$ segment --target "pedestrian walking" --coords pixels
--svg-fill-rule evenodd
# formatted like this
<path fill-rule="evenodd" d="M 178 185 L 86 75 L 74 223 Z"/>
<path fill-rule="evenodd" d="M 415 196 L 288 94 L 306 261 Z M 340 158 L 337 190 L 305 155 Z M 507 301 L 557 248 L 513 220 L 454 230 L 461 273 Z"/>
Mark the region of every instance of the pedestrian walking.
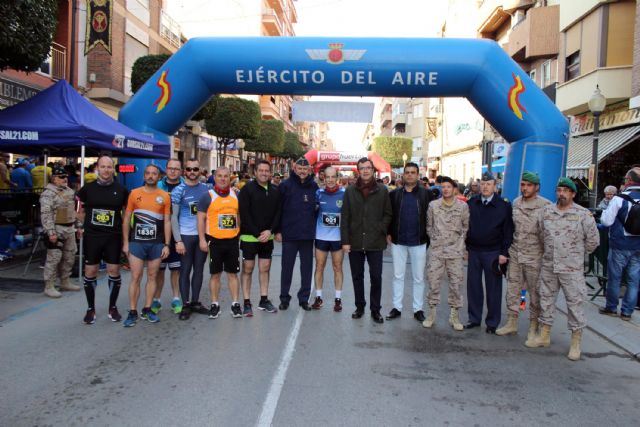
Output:
<path fill-rule="evenodd" d="M 258 309 L 270 313 L 278 312 L 268 297 L 270 273 L 274 243 L 275 231 L 279 225 L 281 212 L 281 197 L 277 186 L 271 182 L 271 164 L 263 158 L 256 162 L 255 173 L 255 179 L 247 183 L 239 194 L 240 216 L 240 247 L 242 251 L 242 273 L 241 277 L 244 300 L 243 305 L 243 315 L 250 318 L 253 314 L 252 306 L 250 298 L 253 272 L 255 267 L 255 258 L 258 257 L 258 273 L 260 297 Z"/>
<path fill-rule="evenodd" d="M 199 178 L 200 172 L 200 165 L 198 159 L 192 158 L 186 161 L 184 172 L 184 181 L 171 191 L 172 211 L 172 233 L 175 249 L 180 258 L 179 283 L 181 302 L 175 306 L 180 307 L 179 320 L 188 320 L 192 313 L 208 314 L 209 310 L 200 302 L 199 297 L 203 282 L 203 271 L 207 256 L 207 252 L 200 251 L 197 224 L 197 206 L 199 201 L 209 190 L 209 185 L 200 182 Z"/>
<path fill-rule="evenodd" d="M 122 318 L 117 307 L 117 301 L 121 285 L 120 266 L 120 258 L 123 245 L 122 236 L 122 212 L 127 203 L 129 192 L 125 187 L 115 181 L 114 176 L 115 171 L 113 159 L 105 154 L 98 158 L 97 165 L 97 180 L 83 186 L 78 193 L 78 198 L 81 203 L 77 218 L 84 224 L 80 230 L 83 238 L 84 260 L 84 269 L 83 286 L 88 306 L 84 319 L 85 324 L 94 324 L 96 319 L 95 302 L 95 289 L 98 283 L 97 278 L 100 262 L 104 261 L 107 267 L 109 294 L 109 300 L 108 317 L 114 322 L 119 322 Z"/>
<path fill-rule="evenodd" d="M 169 249 L 169 256 L 165 259 L 161 260 L 159 273 L 157 277 L 156 290 L 154 294 L 151 309 L 156 315 L 162 307 L 161 298 L 165 280 L 165 272 L 168 267 L 170 273 L 170 282 L 172 290 L 171 310 L 178 315 L 182 310 L 182 302 L 180 298 L 180 292 L 179 281 L 181 265 L 181 256 L 177 251 L 176 242 L 172 234 Z M 174 189 L 184 182 L 182 176 L 182 164 L 180 160 L 176 159 L 171 159 L 167 162 L 166 169 L 166 176 L 161 179 L 158 183 L 158 188 L 163 191 L 167 192 L 171 195 Z"/>
<path fill-rule="evenodd" d="M 580 360 L 582 331 L 587 324 L 583 309 L 583 304 L 586 297 L 586 287 L 583 270 L 585 254 L 593 252 L 599 244 L 599 235 L 594 218 L 590 211 L 573 202 L 578 189 L 570 178 L 560 178 L 556 188 L 557 203 L 543 206 L 538 219 L 538 230 L 544 241 L 544 251 L 540 276 L 540 304 L 541 312 L 539 321 L 542 325 L 540 333 L 532 340 L 524 344 L 528 347 L 549 347 L 551 327 L 553 323 L 558 293 L 562 289 L 566 302 L 568 314 L 568 327 L 572 334 L 568 358 L 573 361 Z"/>
<path fill-rule="evenodd" d="M 616 316 L 619 301 L 620 287 L 623 271 L 627 270 L 627 288 L 621 305 L 620 316 L 621 320 L 630 320 L 634 310 L 638 296 L 638 288 L 640 280 L 640 235 L 629 231 L 628 221 L 634 217 L 631 211 L 633 204 L 637 204 L 640 200 L 640 167 L 636 167 L 629 170 L 624 177 L 625 187 L 623 192 L 617 197 L 612 198 L 607 208 L 602 214 L 600 222 L 604 226 L 609 227 L 609 249 L 607 269 L 606 305 L 599 310 L 601 314 Z M 640 219 L 637 206 L 635 209 L 636 225 Z"/>
<path fill-rule="evenodd" d="M 342 312 L 343 264 L 344 255 L 342 250 L 340 234 L 341 213 L 345 190 L 338 185 L 337 170 L 333 167 L 326 167 L 324 171 L 324 188 L 319 189 L 316 193 L 317 212 L 315 250 L 316 263 L 315 274 L 315 288 L 316 296 L 311 307 L 316 310 L 321 308 L 323 304 L 322 294 L 324 283 L 324 271 L 329 253 L 331 254 L 332 268 L 334 275 L 335 296 L 334 301 L 334 312 Z"/>
<path fill-rule="evenodd" d="M 377 184 L 374 178 L 375 169 L 372 162 L 364 156 L 356 162 L 359 176 L 353 185 L 348 187 L 345 193 L 341 215 L 341 240 L 343 251 L 348 254 L 354 289 L 356 310 L 352 314 L 352 319 L 360 319 L 364 314 L 366 303 L 364 285 L 364 269 L 365 259 L 368 264 L 370 276 L 370 306 L 372 321 L 383 324 L 384 320 L 380 312 L 381 308 L 382 272 L 383 253 L 387 245 L 386 237 L 393 213 L 388 192 L 384 184 Z"/>
<path fill-rule="evenodd" d="M 513 232 L 512 211 L 511 204 L 505 199 L 501 199 L 496 193 L 496 179 L 491 173 L 485 173 L 482 177 L 480 184 L 480 195 L 471 198 L 468 203 L 470 215 L 469 229 L 466 241 L 468 256 L 467 290 L 468 300 L 468 322 L 465 328 L 469 329 L 479 327 L 481 323 L 485 296 L 484 289 L 486 287 L 486 296 L 487 314 L 485 321 L 487 333 L 495 333 L 501 319 L 502 277 L 498 266 L 508 263 L 508 251 L 512 241 Z M 482 280 L 484 275 L 484 287 Z"/>
<path fill-rule="evenodd" d="M 394 273 L 393 286 L 393 307 L 386 317 L 387 320 L 392 320 L 401 316 L 403 306 L 405 274 L 407 267 L 407 256 L 411 262 L 412 284 L 412 306 L 414 318 L 421 323 L 425 320 L 423 307 L 424 301 L 424 275 L 427 253 L 427 215 L 429 203 L 433 200 L 432 192 L 419 185 L 419 168 L 416 163 L 410 162 L 405 165 L 403 174 L 404 186 L 391 191 L 389 195 L 392 208 L 392 217 L 388 233 L 387 240 L 391 247 Z"/>
<path fill-rule="evenodd" d="M 230 170 L 226 167 L 219 167 L 215 174 L 215 186 L 201 197 L 198 203 L 197 224 L 200 250 L 209 253 L 210 258 L 209 267 L 211 276 L 209 283 L 211 302 L 209 313 L 209 319 L 216 319 L 220 313 L 219 295 L 221 284 L 221 276 L 223 271 L 227 273 L 228 284 L 232 299 L 231 308 L 231 315 L 235 318 L 242 318 L 242 309 L 239 303 L 239 283 L 238 279 L 239 265 L 239 244 L 238 237 L 240 230 L 239 205 L 237 195 L 230 187 Z"/>
<path fill-rule="evenodd" d="M 300 268 L 301 284 L 297 295 L 299 306 L 306 311 L 312 310 L 308 303 L 311 289 L 313 258 L 313 243 L 315 236 L 315 197 L 318 186 L 311 175 L 311 168 L 308 162 L 303 156 L 296 161 L 293 171 L 288 179 L 284 180 L 278 187 L 281 197 L 281 219 L 279 227 L 279 231 L 276 235 L 276 240 L 282 241 L 282 261 L 280 299 L 280 310 L 288 309 L 291 298 L 289 294 L 296 257 L 299 252 L 300 259 Z"/>
<path fill-rule="evenodd" d="M 167 258 L 170 251 L 171 227 L 170 220 L 171 210 L 169 194 L 158 188 L 157 184 L 160 178 L 160 168 L 154 164 L 148 164 L 144 170 L 144 185 L 133 190 L 129 196 L 123 220 L 123 252 L 128 258 L 131 271 L 131 279 L 129 287 L 129 298 L 130 308 L 128 316 L 123 325 L 127 327 L 132 327 L 137 323 L 138 317 L 137 306 L 141 290 L 141 282 L 146 261 L 147 271 L 147 280 L 143 307 L 140 317 L 154 324 L 160 320 L 157 314 L 152 311 L 151 307 L 155 293 L 161 260 Z"/>
<path fill-rule="evenodd" d="M 441 182 L 442 198 L 432 201 L 427 212 L 427 232 L 430 238 L 429 261 L 427 268 L 427 278 L 429 285 L 428 303 L 429 307 L 428 317 L 423 321 L 423 327 L 430 328 L 435 324 L 437 307 L 440 302 L 440 291 L 445 275 L 449 282 L 448 303 L 450 308 L 449 323 L 457 332 L 464 329 L 459 317 L 459 309 L 463 306 L 462 287 L 464 278 L 463 265 L 463 258 L 465 254 L 465 241 L 469 227 L 469 206 L 456 197 L 454 180 L 447 176 L 443 176 Z"/>
<path fill-rule="evenodd" d="M 58 298 L 62 295 L 55 289 L 56 279 L 60 278 L 60 289 L 64 291 L 80 291 L 80 286 L 71 283 L 70 278 L 75 259 L 77 249 L 76 240 L 76 227 L 81 228 L 81 224 L 76 217 L 75 193 L 67 185 L 67 175 L 63 168 L 56 167 L 52 172 L 49 183 L 43 191 L 40 198 L 41 221 L 45 236 L 45 243 L 47 248 L 46 261 L 44 268 L 44 279 L 45 283 L 44 294 L 49 297 Z"/>
<path fill-rule="evenodd" d="M 538 320 L 540 313 L 539 290 L 539 278 L 543 248 L 543 240 L 537 228 L 537 221 L 541 209 L 551 202 L 539 195 L 540 185 L 540 179 L 536 173 L 526 171 L 521 175 L 520 189 L 521 195 L 515 199 L 512 205 L 512 212 L 514 227 L 513 241 L 509 251 L 509 262 L 507 276 L 506 306 L 508 319 L 505 325 L 497 330 L 496 334 L 500 336 L 518 334 L 518 318 L 524 292 L 528 295 L 529 323 L 527 341 L 531 341 L 538 332 Z"/>

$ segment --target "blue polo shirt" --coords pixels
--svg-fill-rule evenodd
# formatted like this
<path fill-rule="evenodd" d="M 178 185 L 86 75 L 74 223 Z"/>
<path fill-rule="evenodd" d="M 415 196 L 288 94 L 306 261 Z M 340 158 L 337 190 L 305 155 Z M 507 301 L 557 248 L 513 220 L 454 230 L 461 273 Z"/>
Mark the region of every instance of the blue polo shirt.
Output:
<path fill-rule="evenodd" d="M 398 239 L 398 244 L 405 246 L 416 246 L 420 244 L 419 235 L 420 222 L 419 213 L 419 203 L 416 190 L 408 192 L 403 189 L 403 193 L 401 203 L 399 215 L 400 215 Z"/>

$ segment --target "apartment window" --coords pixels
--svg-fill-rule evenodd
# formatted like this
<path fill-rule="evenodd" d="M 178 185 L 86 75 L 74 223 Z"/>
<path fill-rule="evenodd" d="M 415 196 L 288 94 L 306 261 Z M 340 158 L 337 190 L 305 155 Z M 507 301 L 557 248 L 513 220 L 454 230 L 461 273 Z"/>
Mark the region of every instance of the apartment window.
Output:
<path fill-rule="evenodd" d="M 544 62 L 541 67 L 541 82 L 540 87 L 544 88 L 550 85 L 551 83 L 551 60 L 547 60 L 549 61 Z"/>
<path fill-rule="evenodd" d="M 536 71 L 537 70 L 533 69 L 529 71 L 529 76 L 532 81 L 537 84 L 536 77 Z"/>
<path fill-rule="evenodd" d="M 576 51 L 576 52 L 572 54 L 566 58 L 565 81 L 569 81 L 579 76 L 580 74 L 580 51 Z"/>
<path fill-rule="evenodd" d="M 415 137 L 417 138 L 413 138 L 413 144 L 412 151 L 416 152 L 422 150 L 422 138 L 420 137 Z"/>
<path fill-rule="evenodd" d="M 419 118 L 423 117 L 423 104 L 417 104 L 419 105 L 414 105 L 412 111 L 414 119 L 415 118 Z"/>

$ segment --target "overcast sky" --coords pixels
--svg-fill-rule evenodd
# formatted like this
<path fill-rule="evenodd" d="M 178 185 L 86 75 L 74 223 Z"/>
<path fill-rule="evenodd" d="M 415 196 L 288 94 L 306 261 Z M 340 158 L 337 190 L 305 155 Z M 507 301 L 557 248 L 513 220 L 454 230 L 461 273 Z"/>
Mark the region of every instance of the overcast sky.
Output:
<path fill-rule="evenodd" d="M 432 37 L 436 36 L 441 27 L 448 3 L 447 0 L 299 0 L 294 2 L 298 15 L 298 23 L 293 25 L 297 36 L 349 37 Z M 170 15 L 180 22 L 183 33 L 189 37 L 213 35 L 221 35 L 219 31 L 213 32 L 212 27 L 221 22 L 233 22 L 239 28 L 247 19 L 242 10 L 242 6 L 247 0 L 231 0 L 235 9 L 220 6 L 230 4 L 229 0 L 166 0 L 167 9 Z M 361 149 L 360 143 L 366 124 L 330 123 L 330 135 L 339 150 L 352 151 Z M 358 98 L 313 97 L 312 100 L 323 100 L 362 101 Z"/>

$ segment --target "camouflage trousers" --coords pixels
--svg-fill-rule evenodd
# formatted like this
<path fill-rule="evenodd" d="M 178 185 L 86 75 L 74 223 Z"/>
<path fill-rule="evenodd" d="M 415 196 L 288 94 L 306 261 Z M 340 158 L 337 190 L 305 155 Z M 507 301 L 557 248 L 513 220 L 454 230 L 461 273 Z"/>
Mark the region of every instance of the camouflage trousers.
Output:
<path fill-rule="evenodd" d="M 515 256 L 510 257 L 507 275 L 506 305 L 509 314 L 518 315 L 519 311 L 521 290 L 527 290 L 527 303 L 529 310 L 529 320 L 539 319 L 540 311 L 539 278 L 541 266 L 540 262 L 533 264 L 520 264 Z"/>
<path fill-rule="evenodd" d="M 557 296 L 561 288 L 565 296 L 568 315 L 568 329 L 574 331 L 583 329 L 586 325 L 586 320 L 583 309 L 583 304 L 586 297 L 587 291 L 583 272 L 567 273 L 554 273 L 551 267 L 547 267 L 543 266 L 540 275 L 540 302 L 541 312 L 539 320 L 542 324 L 548 325 L 552 325 L 555 311 Z"/>
<path fill-rule="evenodd" d="M 429 291 L 427 299 L 429 305 L 438 305 L 440 301 L 440 288 L 445 275 L 447 276 L 449 285 L 448 298 L 448 303 L 450 307 L 457 308 L 462 308 L 462 299 L 461 290 L 464 278 L 463 258 L 448 258 L 436 255 L 431 251 L 429 251 L 429 260 L 427 264 L 427 278 L 429 285 Z"/>
<path fill-rule="evenodd" d="M 55 280 L 57 276 L 61 279 L 65 279 L 69 278 L 74 264 L 77 248 L 74 227 L 61 226 L 55 225 L 56 233 L 59 239 L 65 239 L 61 249 L 47 249 L 46 261 L 44 269 L 44 281 Z"/>

